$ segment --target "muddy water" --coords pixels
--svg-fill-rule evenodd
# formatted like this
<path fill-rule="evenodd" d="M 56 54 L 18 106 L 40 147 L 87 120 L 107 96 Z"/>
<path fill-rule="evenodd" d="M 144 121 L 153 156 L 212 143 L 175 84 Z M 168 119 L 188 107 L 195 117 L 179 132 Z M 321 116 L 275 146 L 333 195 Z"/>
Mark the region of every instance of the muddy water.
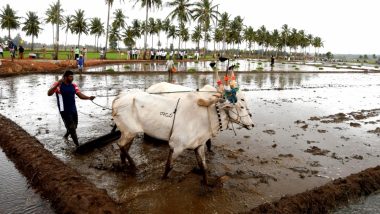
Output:
<path fill-rule="evenodd" d="M 341 72 L 356 71 L 361 69 L 357 66 L 353 69 L 346 66 L 341 66 L 333 67 L 332 65 L 326 66 L 322 64 L 305 64 L 299 63 L 295 64 L 283 63 L 276 63 L 274 67 L 270 67 L 270 62 L 264 62 L 253 60 L 235 60 L 231 61 L 229 65 L 236 65 L 235 71 L 241 71 L 245 72 L 250 71 L 254 71 L 293 72 L 299 71 L 306 72 L 313 72 L 324 71 Z M 133 63 L 113 65 L 101 66 L 87 69 L 88 72 L 98 72 L 107 71 L 122 72 L 155 71 L 167 71 L 167 67 L 164 60 L 160 62 L 142 63 Z M 202 61 L 200 62 L 180 62 L 176 64 L 177 70 L 181 72 L 185 71 L 200 72 L 209 72 L 213 71 L 209 65 L 212 61 Z M 218 62 L 216 65 L 216 68 L 221 71 L 225 71 L 228 63 L 226 62 L 222 63 Z M 368 68 L 363 66 L 363 70 Z"/>
<path fill-rule="evenodd" d="M 29 187 L 25 178 L 20 174 L 11 161 L 10 162 L 0 148 L 0 193 L 0 213 L 31 213 L 43 213 L 47 214 L 50 213 L 54 213 L 48 202 L 42 199 L 39 195 L 35 193 L 33 189 Z"/>
<path fill-rule="evenodd" d="M 225 131 L 212 140 L 214 153 L 207 154 L 211 178 L 226 176 L 224 187 L 210 191 L 200 185 L 200 176 L 192 171 L 197 162 L 192 151 L 186 151 L 176 160 L 173 171 L 168 180 L 160 180 L 168 150 L 167 144 L 150 139 L 136 139 L 130 151 L 138 166 L 138 172 L 133 175 L 119 168 L 118 150 L 115 143 L 87 155 L 77 155 L 73 153 L 74 148 L 72 142 L 65 142 L 62 138 L 65 131 L 57 110 L 55 97 L 46 97 L 47 89 L 52 82 L 58 79 L 59 75 L 32 75 L 0 79 L 0 113 L 9 117 L 43 142 L 46 148 L 87 177 L 100 188 L 105 188 L 112 197 L 133 212 L 144 212 L 161 213 L 174 210 L 178 211 L 214 213 L 246 211 L 259 204 L 277 199 L 286 194 L 294 194 L 323 184 L 334 179 L 378 165 L 380 152 L 379 135 L 371 132 L 380 126 L 380 74 L 286 74 L 238 74 L 238 82 L 248 97 L 248 103 L 252 111 L 256 127 L 249 132 L 239 128 L 235 137 L 232 131 Z M 88 74 L 74 77 L 85 94 L 97 96 L 96 103 L 109 107 L 115 95 L 122 91 L 134 89 L 143 90 L 153 84 L 167 80 L 167 76 L 154 74 L 146 75 L 135 74 L 127 75 L 92 75 Z M 101 108 L 88 101 L 76 100 L 79 111 L 79 122 L 78 133 L 81 143 L 111 131 L 112 122 L 109 109 Z M 212 74 L 176 74 L 173 82 L 195 88 L 199 88 L 206 84 L 215 84 Z M 348 120 L 333 120 L 333 115 L 344 112 Z M 352 117 L 348 113 L 368 110 L 359 113 L 365 117 Z M 322 155 L 314 155 L 319 148 Z M 308 120 L 313 116 L 320 120 Z"/>
<path fill-rule="evenodd" d="M 380 195 L 379 193 L 376 195 L 370 196 L 364 200 L 358 203 L 353 204 L 346 207 L 334 213 L 337 214 L 359 214 L 357 213 L 363 214 L 367 214 L 380 213 Z"/>

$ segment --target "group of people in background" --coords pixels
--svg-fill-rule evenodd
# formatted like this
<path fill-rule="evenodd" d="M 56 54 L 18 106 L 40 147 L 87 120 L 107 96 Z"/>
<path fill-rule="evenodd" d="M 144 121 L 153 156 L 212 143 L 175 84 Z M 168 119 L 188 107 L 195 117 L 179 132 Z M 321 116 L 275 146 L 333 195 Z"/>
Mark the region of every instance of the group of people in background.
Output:
<path fill-rule="evenodd" d="M 13 41 L 9 40 L 7 46 L 8 50 L 9 50 L 12 61 L 16 58 L 17 54 L 18 54 L 19 59 L 24 59 L 24 54 L 25 50 L 23 46 L 21 45 L 17 46 Z M 4 44 L 0 44 L 0 54 L 1 58 L 4 58 L 4 52 L 5 46 Z"/>

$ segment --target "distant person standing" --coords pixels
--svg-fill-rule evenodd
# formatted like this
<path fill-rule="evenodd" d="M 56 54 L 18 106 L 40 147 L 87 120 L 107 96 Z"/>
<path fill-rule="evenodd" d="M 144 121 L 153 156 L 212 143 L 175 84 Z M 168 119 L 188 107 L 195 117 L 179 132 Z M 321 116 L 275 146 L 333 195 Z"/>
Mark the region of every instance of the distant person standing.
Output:
<path fill-rule="evenodd" d="M 71 60 L 74 59 L 74 49 L 72 46 L 70 50 L 70 55 L 69 59 Z"/>
<path fill-rule="evenodd" d="M 78 60 L 79 59 L 80 51 L 78 47 L 76 47 L 74 52 L 75 54 L 75 60 Z"/>
<path fill-rule="evenodd" d="M 10 39 L 8 42 L 8 47 L 10 54 L 12 62 L 14 61 L 15 55 L 15 45 Z"/>
<path fill-rule="evenodd" d="M 4 58 L 4 53 L 3 55 L 4 49 L 2 45 L 1 43 L 0 45 L 0 52 L 1 58 Z"/>
<path fill-rule="evenodd" d="M 42 48 L 43 58 L 45 58 L 46 54 L 46 47 L 44 44 Z"/>
<path fill-rule="evenodd" d="M 23 59 L 24 57 L 24 52 L 25 50 L 22 45 L 20 45 L 18 50 L 19 54 L 19 59 Z"/>
<path fill-rule="evenodd" d="M 84 58 L 81 54 L 77 62 L 78 68 L 78 69 L 81 73 L 83 71 L 84 63 Z"/>
<path fill-rule="evenodd" d="M 275 59 L 273 55 L 271 57 L 271 67 L 274 67 L 275 61 Z"/>
<path fill-rule="evenodd" d="M 100 60 L 103 60 L 104 58 L 104 51 L 103 47 L 100 51 Z"/>
<path fill-rule="evenodd" d="M 48 91 L 48 96 L 52 96 L 55 92 L 57 99 L 57 103 L 60 114 L 67 130 L 66 134 L 63 137 L 67 139 L 70 134 L 76 146 L 80 146 L 79 145 L 78 139 L 76 131 L 78 123 L 78 117 L 76 105 L 75 100 L 75 95 L 77 95 L 80 99 L 85 100 L 91 100 L 95 99 L 95 96 L 87 96 L 81 93 L 78 86 L 73 83 L 74 76 L 73 72 L 68 70 L 64 74 L 62 78 L 58 81 L 54 83 Z"/>

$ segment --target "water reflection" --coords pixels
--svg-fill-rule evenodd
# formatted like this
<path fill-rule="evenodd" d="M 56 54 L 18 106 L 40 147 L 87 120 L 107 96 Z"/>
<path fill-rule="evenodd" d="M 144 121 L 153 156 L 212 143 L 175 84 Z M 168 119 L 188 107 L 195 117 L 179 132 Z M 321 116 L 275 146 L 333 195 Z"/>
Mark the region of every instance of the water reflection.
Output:
<path fill-rule="evenodd" d="M 347 66 L 333 66 L 326 63 L 326 67 L 325 67 L 311 63 L 305 64 L 289 64 L 277 63 L 272 67 L 269 62 L 251 61 L 241 60 L 230 61 L 230 65 L 236 65 L 235 70 L 238 71 L 252 71 L 275 72 L 280 72 L 287 71 L 291 72 L 300 71 L 308 72 L 329 71 L 355 71 L 360 67 L 355 67 L 355 70 Z M 88 72 L 102 72 L 106 71 L 111 72 L 136 72 L 140 71 L 142 72 L 159 71 L 163 72 L 167 70 L 166 63 L 165 61 L 161 61 L 157 62 L 133 63 L 124 64 L 109 65 L 92 68 L 87 69 Z M 213 71 L 209 64 L 213 61 L 203 61 L 197 62 L 191 61 L 193 62 L 178 62 L 176 65 L 178 72 L 211 72 Z M 219 71 L 226 71 L 227 62 L 217 62 L 216 67 Z"/>

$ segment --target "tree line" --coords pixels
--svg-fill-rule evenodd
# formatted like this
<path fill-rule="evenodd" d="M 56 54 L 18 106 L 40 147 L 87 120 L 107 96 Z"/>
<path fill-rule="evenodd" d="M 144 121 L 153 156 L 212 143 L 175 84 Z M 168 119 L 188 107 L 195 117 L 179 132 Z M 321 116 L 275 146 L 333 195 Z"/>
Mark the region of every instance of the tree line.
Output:
<path fill-rule="evenodd" d="M 229 50 L 242 50 L 249 51 L 249 54 L 258 52 L 262 55 L 272 54 L 272 55 L 297 53 L 305 55 L 310 52 L 313 46 L 315 55 L 319 54 L 319 48 L 323 47 L 323 42 L 320 37 L 307 34 L 305 30 L 299 30 L 284 24 L 281 29 L 268 30 L 264 25 L 255 30 L 252 26 L 246 26 L 241 16 L 232 17 L 228 12 L 219 13 L 218 9 L 219 5 L 214 4 L 212 0 L 169 0 L 165 2 L 161 0 L 132 0 L 135 5 L 145 9 L 146 20 L 133 19 L 130 23 L 126 23 L 126 16 L 122 9 L 117 9 L 110 15 L 115 0 L 105 0 L 105 5 L 107 9 L 107 19 L 105 25 L 99 17 L 87 18 L 83 9 L 77 9 L 73 15 L 65 15 L 61 4 L 57 2 L 50 4 L 42 20 L 35 12 L 29 11 L 22 17 L 18 16 L 16 11 L 11 8 L 9 4 L 3 7 L 0 13 L 0 24 L 2 29 L 8 30 L 8 37 L 11 38 L 10 31 L 20 29 L 32 38 L 31 49 L 33 50 L 34 38 L 39 36 L 42 30 L 42 23 L 51 24 L 53 31 L 53 44 L 55 40 L 57 23 L 65 33 L 65 50 L 67 42 L 67 35 L 70 33 L 78 36 L 77 43 L 79 47 L 82 34 L 94 36 L 94 45 L 98 50 L 100 36 L 106 35 L 105 48 L 118 49 L 121 42 L 128 48 L 134 48 L 139 39 L 144 38 L 144 50 L 150 49 L 174 49 L 174 43 L 178 40 L 177 50 L 186 49 L 187 43 L 192 41 L 196 46 L 197 50 L 205 54 L 210 50 L 209 43 L 214 42 L 213 49 L 218 50 L 224 54 Z M 149 17 L 149 12 L 153 9 L 159 9 L 163 7 L 171 8 L 171 12 L 163 19 Z M 166 47 L 163 47 L 162 40 L 163 33 L 166 40 Z M 190 22 L 195 22 L 194 29 L 189 29 Z M 173 20 L 178 22 L 173 24 Z"/>

